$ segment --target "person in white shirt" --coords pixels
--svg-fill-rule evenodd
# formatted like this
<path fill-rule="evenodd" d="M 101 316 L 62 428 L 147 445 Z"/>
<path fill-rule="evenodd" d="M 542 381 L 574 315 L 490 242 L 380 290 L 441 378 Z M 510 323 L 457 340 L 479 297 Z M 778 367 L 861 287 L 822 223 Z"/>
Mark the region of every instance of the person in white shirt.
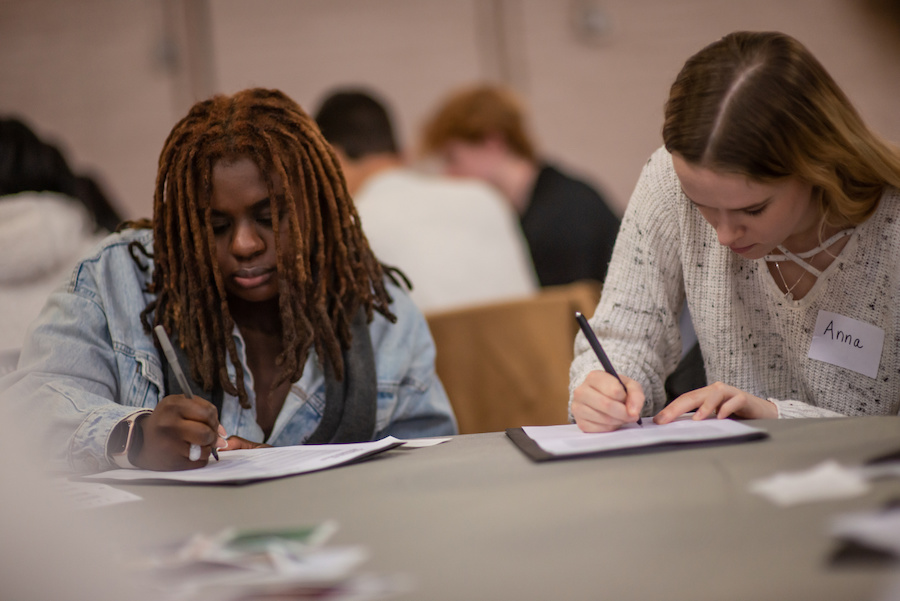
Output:
<path fill-rule="evenodd" d="M 411 297 L 423 312 L 431 312 L 471 305 L 528 296 L 537 290 L 537 280 L 524 237 L 513 213 L 497 193 L 481 182 L 458 180 L 417 170 L 407 165 L 396 141 L 390 117 L 383 103 L 368 92 L 348 89 L 330 94 L 322 103 L 315 116 L 318 125 L 338 156 L 366 236 L 379 260 L 402 271 L 412 283 Z"/>

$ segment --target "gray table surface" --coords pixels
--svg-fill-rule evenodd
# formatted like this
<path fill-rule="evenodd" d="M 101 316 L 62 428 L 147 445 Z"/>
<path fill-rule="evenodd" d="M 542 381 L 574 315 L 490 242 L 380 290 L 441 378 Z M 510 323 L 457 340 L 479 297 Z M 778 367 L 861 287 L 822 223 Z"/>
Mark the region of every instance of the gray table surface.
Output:
<path fill-rule="evenodd" d="M 144 500 L 107 508 L 115 524 L 140 530 L 141 540 L 164 543 L 197 531 L 213 532 L 225 527 L 282 527 L 336 519 L 340 526 L 334 544 L 364 544 L 373 555 L 364 568 L 384 573 L 409 575 L 414 587 L 399 599 L 456 600 L 489 599 L 791 600 L 876 599 L 892 572 L 867 564 L 835 566 L 829 561 L 838 544 L 827 532 L 832 517 L 843 512 L 880 507 L 900 494 L 900 480 L 881 480 L 863 497 L 782 508 L 748 491 L 748 482 L 781 471 L 807 469 L 830 457 L 851 465 L 900 448 L 900 417 L 752 421 L 772 434 L 767 440 L 732 445 L 625 456 L 533 463 L 502 433 L 457 436 L 442 445 L 414 450 L 393 450 L 358 464 L 310 474 L 237 487 L 172 485 L 116 485 L 140 495 Z"/>

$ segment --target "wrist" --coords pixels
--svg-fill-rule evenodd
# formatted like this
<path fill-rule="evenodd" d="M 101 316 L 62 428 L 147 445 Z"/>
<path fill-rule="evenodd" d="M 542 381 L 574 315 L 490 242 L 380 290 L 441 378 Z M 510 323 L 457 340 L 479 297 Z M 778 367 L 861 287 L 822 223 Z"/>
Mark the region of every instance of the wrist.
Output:
<path fill-rule="evenodd" d="M 135 467 L 132 459 L 138 455 L 143 442 L 143 432 L 141 426 L 142 419 L 150 414 L 152 410 L 142 410 L 131 414 L 115 425 L 109 436 L 107 443 L 107 453 L 112 463 L 121 468 L 131 468 Z"/>
<path fill-rule="evenodd" d="M 143 423 L 145 422 L 145 418 L 149 416 L 149 413 L 141 413 L 136 416 L 134 420 L 132 439 L 128 449 L 128 457 L 129 463 L 133 466 L 137 466 L 137 459 L 139 456 L 143 447 L 144 439 Z"/>

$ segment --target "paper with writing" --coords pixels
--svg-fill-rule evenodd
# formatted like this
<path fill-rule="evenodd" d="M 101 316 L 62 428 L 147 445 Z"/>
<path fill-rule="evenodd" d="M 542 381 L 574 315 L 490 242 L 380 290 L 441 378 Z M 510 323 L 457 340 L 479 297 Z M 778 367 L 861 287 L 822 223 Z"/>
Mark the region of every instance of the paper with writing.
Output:
<path fill-rule="evenodd" d="M 647 447 L 666 444 L 700 442 L 744 437 L 762 431 L 737 421 L 727 419 L 719 420 L 715 419 L 695 421 L 691 419 L 677 420 L 665 425 L 658 425 L 649 420 L 644 420 L 644 427 L 629 423 L 617 431 L 602 433 L 585 433 L 575 424 L 553 426 L 523 427 L 522 430 L 546 452 L 557 456 L 574 455 Z"/>
<path fill-rule="evenodd" d="M 356 460 L 404 444 L 401 440 L 389 436 L 380 440 L 372 442 L 341 444 L 302 445 L 221 452 L 219 461 L 198 469 L 169 472 L 146 470 L 119 469 L 86 476 L 90 480 L 115 481 L 169 481 L 213 484 L 240 483 L 275 478 L 321 470 L 349 463 Z"/>
<path fill-rule="evenodd" d="M 877 377 L 884 341 L 884 330 L 871 324 L 834 313 L 819 310 L 808 357 L 842 367 L 873 378 Z"/>

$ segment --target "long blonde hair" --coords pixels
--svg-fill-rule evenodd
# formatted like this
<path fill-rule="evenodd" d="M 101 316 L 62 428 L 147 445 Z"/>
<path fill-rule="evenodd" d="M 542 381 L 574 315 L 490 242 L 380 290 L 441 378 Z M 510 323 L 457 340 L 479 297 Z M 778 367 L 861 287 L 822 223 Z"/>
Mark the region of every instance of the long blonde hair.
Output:
<path fill-rule="evenodd" d="M 813 184 L 825 225 L 857 225 L 872 215 L 886 186 L 900 187 L 900 152 L 869 129 L 840 88 L 814 56 L 798 40 L 778 32 L 734 32 L 704 48 L 687 61 L 672 86 L 666 107 L 663 136 L 666 148 L 691 163 L 722 172 L 738 173 L 761 182 L 793 175 Z"/>

